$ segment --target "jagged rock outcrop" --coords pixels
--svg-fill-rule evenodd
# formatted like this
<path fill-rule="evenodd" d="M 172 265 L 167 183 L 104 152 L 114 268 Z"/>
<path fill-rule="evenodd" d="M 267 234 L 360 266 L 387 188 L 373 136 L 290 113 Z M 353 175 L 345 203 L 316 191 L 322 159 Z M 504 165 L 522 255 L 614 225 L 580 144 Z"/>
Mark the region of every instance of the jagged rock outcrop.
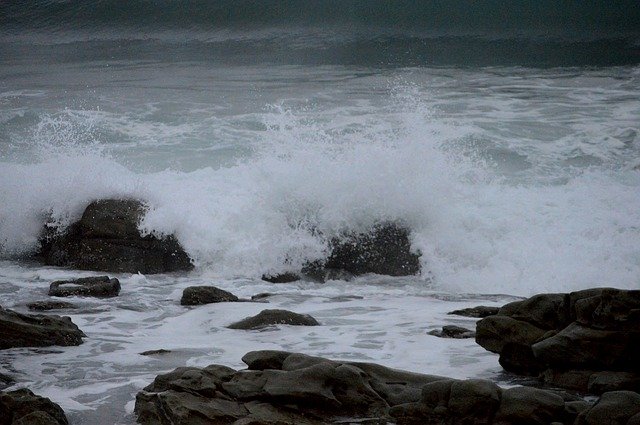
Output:
<path fill-rule="evenodd" d="M 36 395 L 28 389 L 20 389 L 15 391 L 5 392 L 0 392 L 0 425 L 67 425 L 68 421 L 61 407 L 49 399 Z"/>
<path fill-rule="evenodd" d="M 392 369 L 371 363 L 338 361 L 283 351 L 254 351 L 242 357 L 249 369 L 238 371 L 222 365 L 211 365 L 204 368 L 182 367 L 155 378 L 154 382 L 137 394 L 135 408 L 138 422 L 144 425 L 156 424 L 311 425 L 351 423 L 413 425 L 436 424 L 451 425 L 474 424 L 534 424 L 547 425 L 553 423 L 592 425 L 599 423 L 631 424 L 640 409 L 640 395 L 630 392 L 606 393 L 595 405 L 551 391 L 525 387 L 502 389 L 490 381 L 477 379 L 459 380 Z M 613 422 L 596 422 L 610 411 Z"/>
<path fill-rule="evenodd" d="M 63 317 L 55 315 L 29 315 L 21 314 L 11 310 L 3 309 L 0 306 L 0 349 L 4 349 L 16 347 L 39 347 L 56 345 L 63 346 L 71 346 L 81 344 L 84 333 L 73 323 L 69 317 Z"/>
<path fill-rule="evenodd" d="M 486 349 L 500 354 L 500 363 L 505 369 L 516 373 L 540 377 L 548 383 L 580 391 L 600 394 L 606 391 L 621 390 L 640 391 L 640 364 L 632 359 L 640 358 L 640 291 L 608 288 L 597 288 L 565 294 L 542 294 L 503 306 L 496 315 L 484 318 L 477 323 L 476 341 Z"/>
<path fill-rule="evenodd" d="M 50 284 L 49 295 L 57 297 L 79 296 L 84 297 L 91 297 L 106 298 L 115 297 L 119 294 L 121 287 L 119 280 L 115 278 L 110 278 L 107 276 L 99 276 L 97 277 L 89 277 L 70 280 L 59 281 L 55 281 Z"/>
<path fill-rule="evenodd" d="M 244 330 L 259 329 L 275 325 L 309 326 L 318 326 L 319 324 L 316 319 L 309 315 L 297 313 L 285 310 L 273 309 L 268 309 L 262 311 L 255 316 L 249 317 L 228 326 L 231 329 L 239 329 Z"/>
<path fill-rule="evenodd" d="M 41 242 L 40 254 L 46 265 L 65 266 L 87 270 L 152 274 L 193 269 L 191 261 L 175 237 L 171 235 L 160 238 L 153 235 L 141 235 L 138 226 L 145 212 L 144 204 L 137 200 L 106 199 L 94 201 L 87 206 L 80 220 L 74 223 L 61 233 L 57 229 L 46 226 Z"/>
<path fill-rule="evenodd" d="M 189 306 L 223 302 L 234 302 L 239 300 L 237 296 L 227 291 L 211 286 L 194 286 L 185 288 L 181 300 L 181 305 Z"/>

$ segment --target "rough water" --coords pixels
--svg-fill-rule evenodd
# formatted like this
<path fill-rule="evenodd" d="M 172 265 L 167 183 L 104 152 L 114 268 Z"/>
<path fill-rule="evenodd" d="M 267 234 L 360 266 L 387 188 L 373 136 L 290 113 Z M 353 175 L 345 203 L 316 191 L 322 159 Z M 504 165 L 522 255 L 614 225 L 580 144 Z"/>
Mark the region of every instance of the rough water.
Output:
<path fill-rule="evenodd" d="M 468 340 L 442 340 L 425 333 L 449 323 L 473 328 L 474 320 L 445 315 L 453 309 L 483 304 L 496 305 L 540 292 L 563 292 L 596 286 L 640 289 L 640 12 L 637 3 L 523 2 L 507 10 L 497 2 L 455 2 L 452 8 L 435 1 L 412 6 L 405 2 L 383 2 L 371 7 L 355 0 L 339 2 L 215 2 L 125 2 L 12 2 L 0 8 L 0 306 L 26 313 L 26 302 L 44 299 L 52 280 L 102 274 L 41 266 L 25 258 L 34 250 L 44 221 L 51 217 L 63 226 L 77 219 L 91 200 L 108 197 L 133 197 L 145 200 L 151 209 L 140 226 L 145 232 L 174 233 L 196 263 L 193 273 L 172 275 L 116 275 L 124 287 L 118 299 L 76 298 L 79 310 L 63 310 L 88 336 L 82 346 L 2 350 L 0 372 L 14 376 L 18 383 L 61 404 L 73 424 L 131 424 L 134 395 L 158 374 L 179 366 L 218 363 L 241 368 L 241 355 L 255 349 L 282 349 L 335 358 L 365 360 L 419 372 L 451 376 L 491 378 L 508 385 L 495 356 Z M 422 252 L 423 275 L 403 278 L 364 276 L 349 282 L 272 284 L 259 280 L 263 272 L 280 272 L 326 254 L 326 243 L 312 228 L 327 236 L 348 229 L 363 229 L 380 220 L 398 220 L 411 227 L 413 248 Z M 263 332 L 230 330 L 224 326 L 268 307 L 312 314 L 323 326 L 313 328 L 284 327 Z M 214 285 L 246 298 L 265 291 L 276 294 L 265 303 L 216 304 L 189 308 L 178 305 L 183 288 L 193 285 Z M 137 353 L 162 348 L 173 352 L 148 358 Z"/>

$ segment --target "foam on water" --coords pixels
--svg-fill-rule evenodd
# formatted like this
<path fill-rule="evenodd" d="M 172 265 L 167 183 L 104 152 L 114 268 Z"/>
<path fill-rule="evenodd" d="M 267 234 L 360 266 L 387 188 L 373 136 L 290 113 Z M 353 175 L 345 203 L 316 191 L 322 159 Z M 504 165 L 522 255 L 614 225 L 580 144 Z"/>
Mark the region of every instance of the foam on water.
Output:
<path fill-rule="evenodd" d="M 291 107 L 275 104 L 258 116 L 262 123 L 252 153 L 231 166 L 200 168 L 190 172 L 169 169 L 156 172 L 131 171 L 91 137 L 97 115 L 87 114 L 84 128 L 46 119 L 34 134 L 37 159 L 28 163 L 2 163 L 0 197 L 5 200 L 0 207 L 0 236 L 4 256 L 21 254 L 34 249 L 41 226 L 48 215 L 63 225 L 78 218 L 89 200 L 108 197 L 133 197 L 147 200 L 150 209 L 141 226 L 142 230 L 176 234 L 203 274 L 216 277 L 257 276 L 266 271 L 276 272 L 325 255 L 327 238 L 345 229 L 364 229 L 380 220 L 400 220 L 413 230 L 413 247 L 422 251 L 423 267 L 438 288 L 455 291 L 527 294 L 551 290 L 569 290 L 601 285 L 635 288 L 640 267 L 638 240 L 640 218 L 639 173 L 620 161 L 629 145 L 618 141 L 597 145 L 590 141 L 613 131 L 626 131 L 633 147 L 636 128 L 616 128 L 616 122 L 571 129 L 573 137 L 590 132 L 599 134 L 578 146 L 575 139 L 569 155 L 575 155 L 575 146 L 592 147 L 603 159 L 599 166 L 560 166 L 568 155 L 561 142 L 556 149 L 542 143 L 527 143 L 527 138 L 508 142 L 521 118 L 513 105 L 501 106 L 499 89 L 493 105 L 508 132 L 493 138 L 503 141 L 503 158 L 484 151 L 488 145 L 477 141 L 485 119 L 476 117 L 479 99 L 472 99 L 466 107 L 472 120 L 458 122 L 438 117 L 442 109 L 434 108 L 414 84 L 393 88 L 391 102 L 381 107 L 362 105 L 348 109 L 315 110 L 313 106 Z M 527 153 L 527 165 L 510 169 L 510 163 L 520 161 L 521 152 Z M 529 108 L 528 113 L 549 113 L 541 109 Z"/>

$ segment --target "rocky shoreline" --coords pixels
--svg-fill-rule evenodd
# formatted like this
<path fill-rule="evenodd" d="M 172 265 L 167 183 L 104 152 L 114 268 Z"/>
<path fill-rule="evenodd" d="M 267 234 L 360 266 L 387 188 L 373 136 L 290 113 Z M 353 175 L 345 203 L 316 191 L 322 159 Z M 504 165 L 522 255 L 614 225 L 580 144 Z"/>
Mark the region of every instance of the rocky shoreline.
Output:
<path fill-rule="evenodd" d="M 377 364 L 341 361 L 284 351 L 252 351 L 242 358 L 248 368 L 239 370 L 216 364 L 203 368 L 183 367 L 159 376 L 136 395 L 135 414 L 139 424 L 232 424 L 236 425 L 360 423 L 373 424 L 572 424 L 576 425 L 617 424 L 640 424 L 640 325 L 640 291 L 609 288 L 595 288 L 564 294 L 541 294 L 497 308 L 481 306 L 451 313 L 479 319 L 475 331 L 450 325 L 430 334 L 446 338 L 474 338 L 485 349 L 499 354 L 499 364 L 509 373 L 535 378 L 536 387 L 502 388 L 489 380 L 475 379 L 462 380 L 392 369 Z M 141 235 L 137 227 L 146 207 L 137 200 L 101 200 L 90 203 L 80 220 L 63 231 L 46 227 L 39 256 L 47 264 L 107 272 L 160 273 L 194 268 L 191 261 L 174 236 Z M 369 273 L 396 276 L 420 273 L 419 253 L 411 252 L 410 231 L 396 223 L 379 223 L 367 233 L 346 232 L 344 239 L 331 239 L 329 257 L 295 270 L 262 276 L 264 280 L 275 283 L 307 279 L 319 282 Z M 87 336 L 67 317 L 50 314 L 24 314 L 0 308 L 0 348 L 80 345 Z M 65 414 L 58 405 L 25 389 L 0 392 L 0 425 L 67 424 Z M 59 301 L 59 297 L 92 297 L 98 299 L 117 297 L 121 288 L 118 279 L 102 276 L 51 282 L 49 296 L 57 298 L 29 303 L 29 309 L 43 312 L 76 308 L 72 303 Z M 231 329 L 247 330 L 284 325 L 323 326 L 316 318 L 287 310 L 265 309 L 258 314 L 227 326 Z M 186 309 L 209 303 L 265 302 L 270 294 L 259 294 L 247 300 L 213 286 L 186 287 L 179 302 Z M 8 377 L 2 377 L 6 388 L 20 387 Z M 584 396 L 599 396 L 596 402 Z M 160 349 L 144 355 L 166 352 Z"/>

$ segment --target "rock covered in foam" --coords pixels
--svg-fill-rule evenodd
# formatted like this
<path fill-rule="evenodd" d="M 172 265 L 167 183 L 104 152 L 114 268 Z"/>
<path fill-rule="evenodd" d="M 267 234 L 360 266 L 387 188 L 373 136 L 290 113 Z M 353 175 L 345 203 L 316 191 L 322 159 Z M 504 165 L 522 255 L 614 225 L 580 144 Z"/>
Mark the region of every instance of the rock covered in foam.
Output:
<path fill-rule="evenodd" d="M 331 253 L 324 265 L 325 268 L 343 270 L 356 275 L 371 273 L 394 276 L 414 275 L 420 273 L 420 254 L 411 251 L 410 230 L 396 223 L 383 223 L 374 226 L 370 231 L 362 233 L 347 233 L 341 238 L 335 238 L 331 243 Z"/>
<path fill-rule="evenodd" d="M 61 233 L 55 228 L 45 226 L 44 235 L 41 239 L 40 253 L 46 265 L 67 266 L 79 269 L 118 272 L 140 273 L 150 274 L 193 269 L 190 259 L 173 235 L 159 238 L 153 235 L 142 235 L 137 228 L 145 212 L 144 204 L 137 200 L 107 199 L 94 201 L 87 206 L 80 220 L 74 223 Z"/>
<path fill-rule="evenodd" d="M 339 237 L 332 238 L 329 242 L 330 253 L 327 258 L 310 262 L 303 266 L 299 273 L 290 271 L 282 273 L 267 273 L 262 276 L 263 280 L 274 283 L 287 283 L 302 279 L 324 282 L 328 280 L 349 280 L 356 276 L 369 273 L 392 276 L 403 276 L 419 274 L 421 270 L 420 259 L 420 252 L 411 252 L 410 229 L 396 222 L 383 222 L 375 225 L 366 232 L 345 232 Z"/>
<path fill-rule="evenodd" d="M 56 345 L 63 346 L 71 346 L 81 344 L 84 333 L 73 323 L 69 317 L 63 317 L 55 315 L 27 315 L 18 313 L 14 311 L 0 308 L 0 349 L 4 349 L 16 347 L 40 347 Z"/>

